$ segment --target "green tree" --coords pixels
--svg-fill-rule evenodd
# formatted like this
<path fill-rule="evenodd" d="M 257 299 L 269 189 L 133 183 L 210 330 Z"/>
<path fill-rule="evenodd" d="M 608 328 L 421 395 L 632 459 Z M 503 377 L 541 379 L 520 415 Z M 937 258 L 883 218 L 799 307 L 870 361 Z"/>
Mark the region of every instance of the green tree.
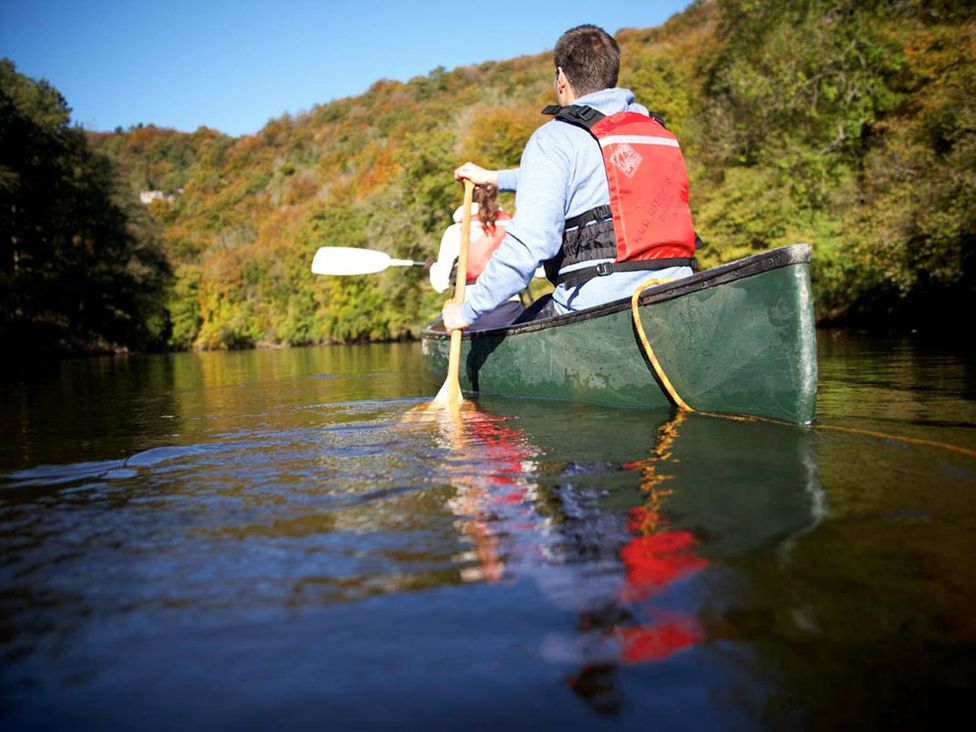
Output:
<path fill-rule="evenodd" d="M 105 157 L 92 152 L 82 131 L 70 125 L 68 106 L 62 96 L 46 82 L 37 82 L 18 73 L 11 61 L 0 59 L 0 212 L 0 337 L 26 347 L 49 348 L 62 341 L 81 348 L 122 346 L 145 348 L 160 344 L 167 322 L 160 298 L 168 275 L 154 222 L 116 187 L 116 171 Z"/>

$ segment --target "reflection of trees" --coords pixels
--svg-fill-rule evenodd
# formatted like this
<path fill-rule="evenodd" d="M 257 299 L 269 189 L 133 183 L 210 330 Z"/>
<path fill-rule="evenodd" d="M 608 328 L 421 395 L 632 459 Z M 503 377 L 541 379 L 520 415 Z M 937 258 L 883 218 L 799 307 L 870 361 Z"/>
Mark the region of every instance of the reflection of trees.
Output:
<path fill-rule="evenodd" d="M 179 432 L 185 406 L 174 389 L 177 377 L 170 357 L 153 356 L 148 358 L 102 357 L 30 364 L 18 378 L 9 377 L 0 393 L 0 439 L 6 450 L 0 466 L 4 469 L 30 468 L 44 464 L 69 466 L 76 462 L 115 460 L 160 443 L 160 432 Z"/>
<path fill-rule="evenodd" d="M 971 462 L 920 449 L 894 447 L 892 442 L 822 436 L 799 442 L 809 450 L 813 529 L 799 529 L 772 551 L 737 556 L 731 567 L 748 585 L 730 593 L 728 583 L 700 610 L 717 662 L 737 668 L 737 679 L 721 690 L 721 703 L 746 711 L 766 728 L 847 729 L 925 729 L 951 719 L 955 726 L 972 715 L 971 693 L 976 679 L 976 615 L 972 610 L 972 558 L 976 549 Z M 829 519 L 817 524 L 822 514 L 819 474 L 831 499 Z"/>

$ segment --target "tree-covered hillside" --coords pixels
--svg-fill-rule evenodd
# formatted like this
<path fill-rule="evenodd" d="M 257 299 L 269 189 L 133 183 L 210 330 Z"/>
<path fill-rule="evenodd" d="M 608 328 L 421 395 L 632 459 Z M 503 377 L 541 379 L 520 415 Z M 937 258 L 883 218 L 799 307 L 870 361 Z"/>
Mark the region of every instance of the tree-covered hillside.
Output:
<path fill-rule="evenodd" d="M 152 217 L 118 186 L 117 171 L 107 158 L 91 150 L 83 131 L 70 125 L 68 104 L 54 88 L 43 82 L 35 82 L 18 73 L 11 62 L 0 58 L 0 340 L 9 351 L 26 350 L 61 353 L 113 349 L 123 346 L 148 349 L 166 342 L 168 316 L 162 302 L 169 285 L 169 268 L 160 246 L 159 227 Z"/>
<path fill-rule="evenodd" d="M 695 3 L 660 27 L 619 31 L 623 62 L 620 84 L 664 117 L 683 145 L 692 183 L 692 210 L 706 247 L 699 256 L 707 266 L 783 244 L 805 241 L 813 244 L 817 316 L 827 321 L 901 324 L 934 322 L 947 307 L 973 307 L 976 216 L 976 13 L 970 3 L 941 1 L 713 0 Z M 150 204 L 173 277 L 166 294 L 167 339 L 173 347 L 217 348 L 410 337 L 438 311 L 439 301 L 418 269 L 354 278 L 320 278 L 309 273 L 311 256 L 322 245 L 365 246 L 414 260 L 432 256 L 461 194 L 451 170 L 468 158 L 487 166 L 515 166 L 528 135 L 547 120 L 538 111 L 551 100 L 552 62 L 549 53 L 445 71 L 441 68 L 407 82 L 378 81 L 364 94 L 270 121 L 259 134 L 233 139 L 203 128 L 189 135 L 145 126 L 114 134 L 89 134 L 90 143 L 114 160 L 132 197 L 139 190 L 183 191 L 173 201 Z M 540 48 L 557 39 L 540 38 Z"/>

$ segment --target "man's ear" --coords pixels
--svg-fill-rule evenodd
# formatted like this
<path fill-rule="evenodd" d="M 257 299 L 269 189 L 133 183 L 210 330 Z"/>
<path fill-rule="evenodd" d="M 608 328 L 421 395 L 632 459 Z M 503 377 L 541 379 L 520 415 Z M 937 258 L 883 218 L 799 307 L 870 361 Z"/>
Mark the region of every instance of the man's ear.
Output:
<path fill-rule="evenodd" d="M 554 88 L 557 95 L 564 94 L 567 102 L 570 102 L 576 98 L 576 94 L 568 77 L 565 72 L 561 67 L 557 67 L 556 72 L 556 77 L 554 83 Z M 560 103 L 566 103 L 561 100 Z"/>

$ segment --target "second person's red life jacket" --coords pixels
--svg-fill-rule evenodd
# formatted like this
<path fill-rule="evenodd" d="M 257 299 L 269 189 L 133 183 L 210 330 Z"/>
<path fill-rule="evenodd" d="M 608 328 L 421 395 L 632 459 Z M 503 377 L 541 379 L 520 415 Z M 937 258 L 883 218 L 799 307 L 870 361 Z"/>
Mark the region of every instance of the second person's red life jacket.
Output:
<path fill-rule="evenodd" d="M 486 230 L 480 220 L 472 222 L 472 229 L 467 262 L 466 282 L 469 284 L 474 282 L 483 271 L 491 257 L 501 244 L 507 233 L 507 225 L 513 216 L 500 209 L 497 214 L 494 228 Z"/>

